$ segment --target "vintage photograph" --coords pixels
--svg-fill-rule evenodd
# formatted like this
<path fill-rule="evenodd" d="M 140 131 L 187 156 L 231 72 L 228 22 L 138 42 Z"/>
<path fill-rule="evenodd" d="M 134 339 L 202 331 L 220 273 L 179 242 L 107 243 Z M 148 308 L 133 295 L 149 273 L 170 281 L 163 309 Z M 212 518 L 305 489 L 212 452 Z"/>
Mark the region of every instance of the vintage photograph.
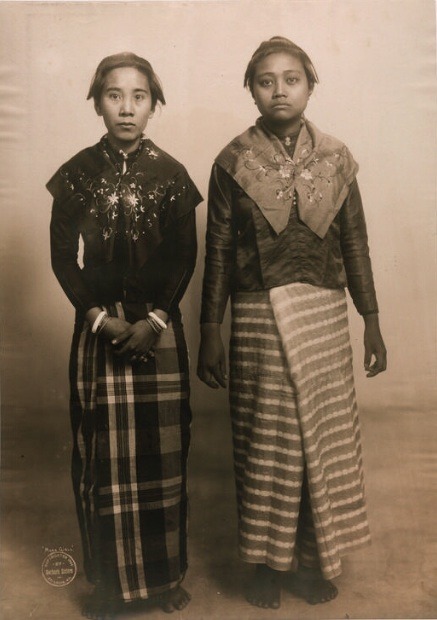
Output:
<path fill-rule="evenodd" d="M 436 162 L 436 9 L 434 0 L 155 0 L 90 2 L 0 2 L 1 181 L 0 284 L 1 354 L 1 616 L 4 620 L 157 619 L 169 614 L 186 620 L 288 620 L 437 618 L 437 503 Z"/>

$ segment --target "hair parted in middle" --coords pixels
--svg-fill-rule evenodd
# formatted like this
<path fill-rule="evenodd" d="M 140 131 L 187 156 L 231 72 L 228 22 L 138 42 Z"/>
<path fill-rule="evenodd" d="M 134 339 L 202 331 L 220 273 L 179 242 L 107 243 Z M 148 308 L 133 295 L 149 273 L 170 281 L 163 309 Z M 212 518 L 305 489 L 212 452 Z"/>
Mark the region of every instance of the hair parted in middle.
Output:
<path fill-rule="evenodd" d="M 314 88 L 314 84 L 319 82 L 318 75 L 312 62 L 304 50 L 290 40 L 285 37 L 279 36 L 275 36 L 261 43 L 252 56 L 247 67 L 244 77 L 244 87 L 248 87 L 253 96 L 253 84 L 257 65 L 267 56 L 274 53 L 287 53 L 300 60 L 304 68 L 310 89 Z"/>
<path fill-rule="evenodd" d="M 145 75 L 148 79 L 152 103 L 152 112 L 155 108 L 158 101 L 163 105 L 166 104 L 161 84 L 149 61 L 131 52 L 123 52 L 106 57 L 100 62 L 92 79 L 87 98 L 88 100 L 94 98 L 95 105 L 99 103 L 105 81 L 106 75 L 113 69 L 125 67 L 133 67 Z"/>

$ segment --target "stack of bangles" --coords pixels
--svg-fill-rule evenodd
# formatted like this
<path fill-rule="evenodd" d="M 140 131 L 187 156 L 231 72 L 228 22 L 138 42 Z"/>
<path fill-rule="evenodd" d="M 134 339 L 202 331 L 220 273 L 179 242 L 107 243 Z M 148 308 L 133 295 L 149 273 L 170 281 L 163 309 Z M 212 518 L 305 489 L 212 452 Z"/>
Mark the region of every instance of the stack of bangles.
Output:
<path fill-rule="evenodd" d="M 167 328 L 167 324 L 159 317 L 155 313 L 151 311 L 145 319 L 156 335 L 158 336 Z M 140 356 L 139 360 L 143 362 L 147 362 L 149 357 L 153 357 L 156 355 L 152 347 L 148 352 Z"/>
<path fill-rule="evenodd" d="M 167 328 L 167 324 L 159 317 L 153 312 L 151 310 L 146 318 L 147 323 L 148 323 L 155 333 L 158 335 Z"/>
<path fill-rule="evenodd" d="M 91 328 L 91 332 L 98 335 L 104 328 L 110 320 L 112 318 L 105 312 L 107 311 L 102 310 L 98 315 L 93 323 Z"/>

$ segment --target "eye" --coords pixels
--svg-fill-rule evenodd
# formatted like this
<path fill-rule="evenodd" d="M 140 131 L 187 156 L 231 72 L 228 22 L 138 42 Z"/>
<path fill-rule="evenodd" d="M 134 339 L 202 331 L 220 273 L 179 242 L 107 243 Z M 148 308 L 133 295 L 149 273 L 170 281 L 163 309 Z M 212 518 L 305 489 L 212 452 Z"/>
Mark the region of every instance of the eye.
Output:
<path fill-rule="evenodd" d="M 287 83 L 292 85 L 297 83 L 298 82 L 298 78 L 296 77 L 291 77 L 287 78 Z"/>
<path fill-rule="evenodd" d="M 112 92 L 114 93 L 109 93 L 109 95 L 108 96 L 110 100 L 116 101 L 120 99 L 120 95 L 117 93 L 116 93 Z"/>
<path fill-rule="evenodd" d="M 135 100 L 137 101 L 141 101 L 145 99 L 145 95 L 140 93 L 135 95 Z"/>
<path fill-rule="evenodd" d="M 265 78 L 261 80 L 260 79 L 259 85 L 260 83 L 260 86 L 265 88 L 271 86 L 273 82 L 270 78 Z"/>

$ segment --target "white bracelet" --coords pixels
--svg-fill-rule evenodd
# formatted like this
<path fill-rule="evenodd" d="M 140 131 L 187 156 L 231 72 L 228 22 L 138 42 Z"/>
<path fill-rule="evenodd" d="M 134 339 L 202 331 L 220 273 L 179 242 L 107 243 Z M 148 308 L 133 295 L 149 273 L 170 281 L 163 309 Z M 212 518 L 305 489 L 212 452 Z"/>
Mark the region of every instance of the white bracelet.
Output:
<path fill-rule="evenodd" d="M 164 330 L 149 316 L 145 319 L 150 326 L 154 332 L 158 335 Z"/>
<path fill-rule="evenodd" d="M 108 315 L 107 314 L 106 311 L 102 310 L 98 315 L 95 320 L 91 328 L 91 332 L 95 334 L 96 333 L 99 326 L 104 317 Z"/>
<path fill-rule="evenodd" d="M 148 316 L 152 319 L 163 329 L 167 329 L 167 324 L 159 317 L 153 312 L 152 311 L 148 313 Z"/>

